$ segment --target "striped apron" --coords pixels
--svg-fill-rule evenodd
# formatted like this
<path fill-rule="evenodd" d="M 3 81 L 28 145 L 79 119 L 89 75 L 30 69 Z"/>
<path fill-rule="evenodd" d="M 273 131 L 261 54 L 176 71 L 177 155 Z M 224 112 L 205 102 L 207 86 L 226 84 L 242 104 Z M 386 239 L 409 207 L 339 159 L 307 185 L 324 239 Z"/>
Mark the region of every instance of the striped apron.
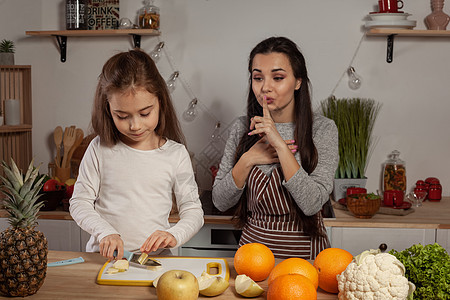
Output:
<path fill-rule="evenodd" d="M 286 189 L 282 184 L 283 177 L 281 167 L 275 168 L 269 178 L 262 170 L 255 166 L 251 171 L 248 179 L 247 200 L 248 215 L 246 224 L 243 229 L 240 241 L 240 246 L 247 243 L 262 243 L 271 249 L 276 258 L 282 258 L 297 257 L 314 260 L 319 252 L 331 246 L 327 237 L 322 237 L 312 238 L 307 234 L 302 232 L 300 218 L 296 212 L 295 203 Z M 323 221 L 321 214 L 319 213 L 318 225 L 325 232 Z"/>

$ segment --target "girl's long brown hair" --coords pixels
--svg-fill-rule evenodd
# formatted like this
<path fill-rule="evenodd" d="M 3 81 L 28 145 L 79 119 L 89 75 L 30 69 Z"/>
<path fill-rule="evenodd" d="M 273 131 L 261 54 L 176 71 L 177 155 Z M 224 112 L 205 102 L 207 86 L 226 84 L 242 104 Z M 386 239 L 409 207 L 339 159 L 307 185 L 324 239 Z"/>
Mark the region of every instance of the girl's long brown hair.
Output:
<path fill-rule="evenodd" d="M 186 145 L 185 138 L 181 130 L 165 81 L 160 74 L 155 64 L 149 55 L 139 49 L 135 49 L 125 52 L 119 53 L 111 57 L 104 65 L 97 84 L 91 120 L 91 125 L 94 132 L 100 137 L 101 143 L 110 146 L 114 145 L 119 141 L 120 133 L 115 126 L 110 111 L 108 97 L 114 93 L 122 93 L 129 90 L 135 90 L 138 88 L 144 88 L 150 93 L 156 95 L 159 101 L 159 121 L 155 131 L 159 136 L 168 138 L 175 141 Z"/>
<path fill-rule="evenodd" d="M 251 118 L 255 116 L 263 116 L 262 106 L 258 102 L 252 88 L 252 66 L 255 55 L 260 54 L 281 53 L 285 54 L 288 58 L 292 67 L 295 78 L 300 79 L 302 83 L 299 89 L 294 92 L 295 105 L 294 108 L 294 119 L 295 129 L 294 134 L 296 142 L 299 147 L 301 166 L 308 174 L 312 173 L 317 165 L 318 159 L 317 150 L 313 141 L 312 130 L 313 116 L 310 93 L 310 82 L 307 73 L 306 65 L 304 57 L 295 43 L 284 37 L 271 37 L 259 43 L 251 52 L 249 57 L 248 70 L 250 74 L 249 79 L 249 89 L 247 101 L 247 128 L 249 128 Z M 296 212 L 300 215 L 303 231 L 312 236 L 323 236 L 324 234 L 318 226 L 318 219 L 320 212 L 313 216 L 306 216 L 298 205 L 294 205 L 296 208 Z M 235 163 L 239 160 L 241 156 L 251 148 L 258 140 L 260 136 L 256 135 L 249 136 L 246 132 L 241 138 L 236 150 L 235 159 Z M 243 193 L 236 209 L 235 218 L 239 227 L 243 227 L 247 219 L 247 187 Z"/>

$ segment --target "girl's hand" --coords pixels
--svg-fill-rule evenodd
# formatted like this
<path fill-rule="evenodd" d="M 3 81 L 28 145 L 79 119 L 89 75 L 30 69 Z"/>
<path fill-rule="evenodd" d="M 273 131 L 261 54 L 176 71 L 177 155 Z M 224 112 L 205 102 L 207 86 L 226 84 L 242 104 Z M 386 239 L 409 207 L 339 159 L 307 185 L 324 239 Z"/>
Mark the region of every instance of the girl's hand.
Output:
<path fill-rule="evenodd" d="M 256 116 L 251 119 L 250 130 L 249 135 L 259 134 L 261 137 L 265 137 L 267 142 L 271 145 L 276 149 L 281 149 L 281 147 L 285 147 L 287 145 L 281 137 L 277 130 L 274 122 L 270 114 L 266 98 L 264 95 L 263 104 L 263 116 Z"/>
<path fill-rule="evenodd" d="M 120 235 L 116 234 L 112 234 L 107 236 L 102 239 L 101 239 L 99 247 L 100 249 L 100 254 L 105 257 L 111 260 L 115 259 L 113 255 L 114 251 L 117 250 L 117 255 L 116 259 L 120 259 L 123 257 L 124 248 L 124 244 L 122 239 L 121 239 Z"/>
<path fill-rule="evenodd" d="M 151 234 L 144 243 L 139 250 L 143 253 L 149 253 L 157 250 L 161 248 L 171 247 L 175 247 L 177 243 L 176 239 L 174 237 L 170 232 L 157 230 Z"/>

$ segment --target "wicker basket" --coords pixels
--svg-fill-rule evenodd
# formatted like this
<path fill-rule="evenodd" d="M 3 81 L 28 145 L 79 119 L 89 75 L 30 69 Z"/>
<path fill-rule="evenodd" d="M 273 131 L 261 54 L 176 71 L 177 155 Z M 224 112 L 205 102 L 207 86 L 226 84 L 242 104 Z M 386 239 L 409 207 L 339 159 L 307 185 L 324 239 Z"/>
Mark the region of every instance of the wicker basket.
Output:
<path fill-rule="evenodd" d="M 377 213 L 381 204 L 381 197 L 377 196 L 373 194 L 352 194 L 347 196 L 346 201 L 347 206 L 348 210 L 354 214 L 358 218 L 370 218 Z"/>

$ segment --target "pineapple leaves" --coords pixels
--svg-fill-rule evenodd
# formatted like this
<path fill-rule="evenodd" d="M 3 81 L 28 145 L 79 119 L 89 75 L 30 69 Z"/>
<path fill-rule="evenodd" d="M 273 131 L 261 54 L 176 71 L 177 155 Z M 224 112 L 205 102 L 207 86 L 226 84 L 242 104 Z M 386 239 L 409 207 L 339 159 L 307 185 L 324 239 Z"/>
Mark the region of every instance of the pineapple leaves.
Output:
<path fill-rule="evenodd" d="M 17 178 L 12 170 L 8 168 L 7 164 L 3 161 L 2 164 L 2 166 L 6 176 L 7 181 L 6 179 L 2 177 L 2 179 L 4 183 L 5 184 L 9 183 L 10 185 L 14 187 L 14 189 L 19 190 L 22 185 L 23 185 L 23 181 L 20 175 L 20 179 Z"/>
<path fill-rule="evenodd" d="M 1 191 L 6 197 L 3 201 L 4 209 L 9 213 L 8 222 L 14 227 L 18 227 L 22 228 L 31 226 L 35 226 L 37 218 L 37 214 L 42 206 L 44 205 L 44 202 L 40 202 L 36 203 L 40 196 L 39 192 L 42 187 L 45 175 L 39 176 L 39 167 L 33 167 L 33 159 L 31 162 L 24 177 L 12 158 L 11 159 L 11 163 L 9 167 L 3 160 L 1 164 L 4 171 L 5 177 L 0 176 L 1 182 Z"/>

